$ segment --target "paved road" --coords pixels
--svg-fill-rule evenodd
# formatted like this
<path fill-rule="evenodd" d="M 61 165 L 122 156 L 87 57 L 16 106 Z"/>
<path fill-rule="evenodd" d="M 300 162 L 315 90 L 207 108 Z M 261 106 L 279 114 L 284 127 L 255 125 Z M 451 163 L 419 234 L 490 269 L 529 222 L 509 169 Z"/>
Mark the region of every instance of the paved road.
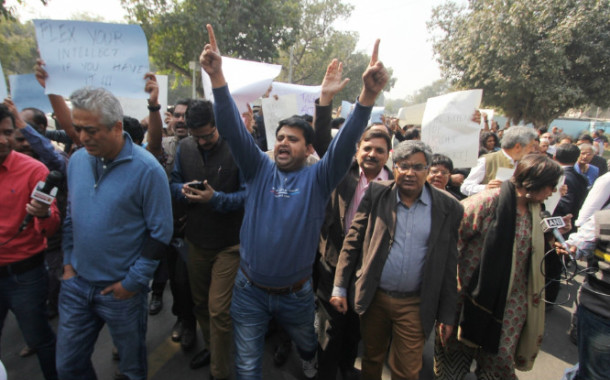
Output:
<path fill-rule="evenodd" d="M 170 311 L 171 295 L 167 289 L 164 296 L 166 303 L 161 313 L 149 318 L 147 341 L 149 352 L 149 379 L 154 380 L 181 379 L 186 380 L 194 379 L 201 380 L 209 380 L 209 371 L 207 367 L 192 371 L 188 365 L 192 357 L 203 345 L 200 335 L 198 345 L 193 351 L 185 353 L 181 350 L 179 344 L 172 342 L 168 335 L 175 320 Z M 564 305 L 555 307 L 546 317 L 546 330 L 541 352 L 532 371 L 518 373 L 520 380 L 560 380 L 565 368 L 570 367 L 577 362 L 577 348 L 569 341 L 566 331 L 569 325 L 570 315 L 575 303 L 572 301 Z M 13 316 L 9 315 L 5 323 L 0 343 L 2 348 L 2 360 L 7 370 L 9 380 L 42 380 L 36 357 L 20 358 L 18 354 L 24 344 L 21 334 Z M 305 379 L 300 369 L 300 361 L 294 349 L 287 363 L 281 368 L 274 367 L 272 357 L 273 348 L 276 343 L 276 338 L 272 336 L 267 343 L 264 358 L 264 379 L 281 380 L 298 380 Z M 100 380 L 111 380 L 118 364 L 111 359 L 112 346 L 108 331 L 104 328 L 100 334 L 92 360 Z M 426 346 L 421 380 L 432 379 L 432 340 Z M 563 285 L 559 300 L 569 297 L 574 300 L 578 284 L 572 284 L 568 286 Z M 390 376 L 386 368 L 383 379 L 389 380 Z M 52 325 L 56 326 L 57 320 L 54 320 Z"/>

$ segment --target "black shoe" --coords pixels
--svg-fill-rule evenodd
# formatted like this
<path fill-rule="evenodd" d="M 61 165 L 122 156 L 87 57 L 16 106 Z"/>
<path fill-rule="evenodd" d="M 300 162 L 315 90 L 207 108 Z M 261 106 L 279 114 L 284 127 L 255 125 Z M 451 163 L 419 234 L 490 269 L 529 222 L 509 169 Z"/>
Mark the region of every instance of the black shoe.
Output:
<path fill-rule="evenodd" d="M 114 380 L 130 380 L 128 379 L 130 378 L 123 374 L 117 369 L 114 374 Z"/>
<path fill-rule="evenodd" d="M 182 334 L 180 342 L 181 342 L 181 346 L 184 351 L 188 351 L 192 349 L 195 345 L 196 341 L 196 329 L 195 324 L 183 323 L 183 327 Z"/>
<path fill-rule="evenodd" d="M 357 369 L 352 367 L 347 369 L 341 370 L 343 380 L 360 380 L 361 378 L 361 371 Z"/>
<path fill-rule="evenodd" d="M 149 314 L 151 315 L 155 315 L 157 314 L 162 310 L 163 306 L 163 302 L 162 295 L 152 294 L 151 299 L 149 305 Z"/>
<path fill-rule="evenodd" d="M 117 348 L 113 346 L 112 353 L 112 359 L 119 362 L 120 358 Z"/>
<path fill-rule="evenodd" d="M 274 354 L 273 359 L 275 366 L 279 367 L 283 365 L 284 365 L 287 360 L 292 348 L 292 343 L 289 339 L 289 341 L 281 343 L 281 344 L 277 346 L 275 351 Z"/>
<path fill-rule="evenodd" d="M 52 320 L 58 316 L 58 309 L 57 305 L 53 305 L 49 303 L 47 305 L 47 311 L 46 309 L 47 316 L 49 320 Z"/>
<path fill-rule="evenodd" d="M 192 359 L 190 363 L 190 368 L 193 369 L 197 369 L 210 364 L 210 353 L 208 349 L 203 349 L 203 350 L 196 354 Z"/>
<path fill-rule="evenodd" d="M 172 341 L 177 342 L 181 341 L 182 336 L 183 332 L 183 324 L 181 319 L 178 319 L 174 325 L 171 332 L 171 337 Z"/>

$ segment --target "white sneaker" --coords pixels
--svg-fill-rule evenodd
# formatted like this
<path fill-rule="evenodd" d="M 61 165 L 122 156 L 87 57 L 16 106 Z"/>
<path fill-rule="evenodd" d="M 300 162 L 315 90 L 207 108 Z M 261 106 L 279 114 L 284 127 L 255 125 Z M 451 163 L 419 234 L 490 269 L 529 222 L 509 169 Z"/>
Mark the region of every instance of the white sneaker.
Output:
<path fill-rule="evenodd" d="M 317 355 L 312 358 L 312 359 L 308 361 L 303 359 L 301 359 L 302 363 L 302 366 L 305 377 L 309 379 L 313 379 L 316 378 L 318 370 Z"/>

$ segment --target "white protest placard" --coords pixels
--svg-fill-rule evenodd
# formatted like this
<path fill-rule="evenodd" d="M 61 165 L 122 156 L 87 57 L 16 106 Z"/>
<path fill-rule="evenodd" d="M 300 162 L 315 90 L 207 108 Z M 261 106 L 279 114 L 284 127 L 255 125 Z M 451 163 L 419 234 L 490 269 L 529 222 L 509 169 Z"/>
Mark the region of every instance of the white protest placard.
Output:
<path fill-rule="evenodd" d="M 510 179 L 514 173 L 515 169 L 515 168 L 498 167 L 496 174 L 495 179 L 502 181 L 506 181 Z"/>
<path fill-rule="evenodd" d="M 565 181 L 565 176 L 561 175 L 558 182 L 557 187 L 556 186 L 557 190 L 549 196 L 544 202 L 545 206 L 545 209 L 552 215 L 554 212 L 560 200 L 561 196 L 560 188 L 564 185 Z"/>
<path fill-rule="evenodd" d="M 9 80 L 12 100 L 19 111 L 23 110 L 25 108 L 31 107 L 39 109 L 45 113 L 49 113 L 53 111 L 47 95 L 45 95 L 43 87 L 39 84 L 34 74 L 23 74 L 21 75 L 10 75 Z"/>
<path fill-rule="evenodd" d="M 480 126 L 471 120 L 475 110 L 479 108 L 482 96 L 482 89 L 455 92 L 428 99 L 422 121 L 422 140 L 429 145 L 434 153 L 442 153 L 451 158 L 455 167 L 472 167 L 476 165 L 478 157 Z"/>
<path fill-rule="evenodd" d="M 426 106 L 426 102 L 418 104 L 400 108 L 397 116 L 399 120 L 400 126 L 409 125 L 421 125 L 424 113 Z"/>
<path fill-rule="evenodd" d="M 297 104 L 297 96 L 292 94 L 282 96 L 278 96 L 278 100 L 274 97 L 264 98 L 262 100 L 262 107 L 267 141 L 267 145 L 271 150 L 275 144 L 275 133 L 280 121 L 296 114 L 298 109 Z"/>
<path fill-rule="evenodd" d="M 6 97 L 7 99 L 8 93 L 5 78 L 2 67 L 1 62 L 0 65 L 0 102 L 2 102 Z"/>
<path fill-rule="evenodd" d="M 341 106 L 341 112 L 340 117 L 347 119 L 352 110 L 354 106 L 354 104 L 347 101 L 342 101 Z"/>
<path fill-rule="evenodd" d="M 223 72 L 231 94 L 240 113 L 247 111 L 247 105 L 263 95 L 268 89 L 272 82 L 280 73 L 282 65 L 269 64 L 260 62 L 244 60 L 227 57 L 222 57 L 222 62 Z M 202 68 L 201 72 L 205 98 L 213 102 L 213 96 L 211 82 L 207 74 Z"/>
<path fill-rule="evenodd" d="M 148 105 L 147 100 L 121 97 L 117 97 L 122 106 L 124 115 L 133 117 L 140 120 L 149 115 Z M 162 119 L 164 119 L 164 112 L 167 108 L 168 104 L 168 75 L 156 75 L 159 88 L 159 95 L 158 100 L 161 110 L 160 110 Z"/>
<path fill-rule="evenodd" d="M 479 110 L 481 114 L 481 121 L 480 123 L 481 129 L 484 129 L 485 127 L 484 117 L 483 114 L 487 114 L 488 126 L 491 130 L 491 124 L 494 118 L 495 110 L 493 109 L 479 109 Z"/>
<path fill-rule="evenodd" d="M 385 107 L 380 107 L 374 106 L 376 107 L 373 107 L 369 121 L 369 125 L 374 124 L 383 124 L 381 117 L 384 113 Z"/>
<path fill-rule="evenodd" d="M 114 24 L 94 22 L 53 20 L 34 20 L 38 47 L 41 57 L 45 62 L 45 68 L 49 76 L 46 81 L 46 94 L 58 94 L 67 97 L 75 90 L 86 86 L 106 88 L 116 96 L 135 98 L 147 98 L 148 94 L 144 90 L 144 74 L 149 71 L 148 50 L 146 38 L 140 26 L 132 24 Z"/>
<path fill-rule="evenodd" d="M 296 95 L 297 105 L 297 114 L 300 115 L 307 114 L 313 116 L 315 111 L 315 100 L 320 97 L 321 86 L 313 86 L 301 85 L 279 82 L 273 82 L 270 97 L 276 95 L 280 96 L 283 95 L 292 94 Z"/>

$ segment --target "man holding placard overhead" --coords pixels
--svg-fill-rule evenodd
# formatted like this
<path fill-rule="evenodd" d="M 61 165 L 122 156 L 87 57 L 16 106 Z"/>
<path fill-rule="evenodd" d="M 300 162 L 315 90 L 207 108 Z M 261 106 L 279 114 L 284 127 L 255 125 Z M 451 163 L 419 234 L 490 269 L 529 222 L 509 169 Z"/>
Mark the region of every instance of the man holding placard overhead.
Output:
<path fill-rule="evenodd" d="M 245 127 L 229 91 L 222 69 L 222 61 L 212 27 L 208 24 L 210 43 L 205 46 L 200 58 L 201 66 L 210 77 L 215 99 L 214 109 L 219 132 L 227 142 L 247 184 L 244 221 L 241 228 L 240 267 L 236 277 L 231 308 L 235 335 L 237 379 L 261 379 L 264 338 L 269 320 L 273 317 L 286 329 L 298 348 L 306 378 L 315 378 L 317 371 L 316 351 L 317 342 L 314 326 L 314 296 L 311 283 L 312 268 L 326 205 L 332 192 L 349 168 L 356 149 L 357 142 L 365 127 L 375 100 L 387 83 L 389 76 L 382 63 L 377 60 L 379 41 L 376 42 L 370 64 L 362 76 L 364 85 L 356 106 L 350 117 L 332 142 L 323 158 L 313 166 L 305 166 L 306 158 L 314 152 L 312 144 L 314 133 L 312 127 L 298 118 L 283 119 L 277 128 L 273 162 L 259 149 Z"/>

